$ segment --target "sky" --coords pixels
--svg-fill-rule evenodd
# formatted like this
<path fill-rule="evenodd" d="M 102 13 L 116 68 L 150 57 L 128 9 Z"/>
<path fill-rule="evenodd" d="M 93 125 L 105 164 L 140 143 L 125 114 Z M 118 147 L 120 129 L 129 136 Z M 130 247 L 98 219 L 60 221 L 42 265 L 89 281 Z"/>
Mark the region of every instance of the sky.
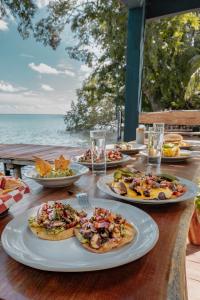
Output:
<path fill-rule="evenodd" d="M 18 113 L 23 114 L 29 113 L 34 114 L 63 114 L 70 109 L 70 105 L 73 100 L 76 101 L 76 89 L 81 87 L 82 81 L 88 76 L 90 71 L 88 67 L 80 62 L 70 59 L 65 51 L 65 47 L 74 44 L 73 36 L 69 28 L 67 28 L 60 45 L 55 52 L 50 47 L 46 47 L 32 39 L 23 40 L 17 30 L 17 25 L 13 19 L 8 20 L 0 20 L 0 114 Z M 48 5 L 48 0 L 37 0 L 38 7 L 43 11 L 47 3 Z"/>

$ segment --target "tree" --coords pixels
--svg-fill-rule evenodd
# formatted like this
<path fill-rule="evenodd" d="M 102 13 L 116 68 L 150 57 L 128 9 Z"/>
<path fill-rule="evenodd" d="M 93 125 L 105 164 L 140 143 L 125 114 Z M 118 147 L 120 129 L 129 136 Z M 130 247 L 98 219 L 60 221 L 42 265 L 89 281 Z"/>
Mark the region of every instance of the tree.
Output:
<path fill-rule="evenodd" d="M 196 13 L 188 13 L 171 17 L 164 18 L 153 22 L 149 22 L 146 29 L 146 39 L 145 43 L 143 93 L 143 99 L 147 109 L 155 111 L 162 109 L 180 109 L 195 108 L 194 103 L 189 100 L 193 95 L 191 91 L 195 92 L 194 88 L 197 83 L 197 78 L 195 74 L 200 68 L 200 43 L 199 32 L 200 28 L 199 15 Z M 191 90 L 191 85 L 194 89 Z"/>
<path fill-rule="evenodd" d="M 84 81 L 81 89 L 77 91 L 77 102 L 72 104 L 71 109 L 66 115 L 67 129 L 74 129 L 91 128 L 98 124 L 102 126 L 113 124 L 118 110 L 123 110 L 125 95 L 125 74 L 126 64 L 125 57 L 126 51 L 127 9 L 120 0 L 86 0 L 82 1 L 72 0 L 59 0 L 51 2 L 48 6 L 47 13 L 45 17 L 33 24 L 36 8 L 33 1 L 16 1 L 0 0 L 0 10 L 4 16 L 8 8 L 19 21 L 19 31 L 23 38 L 27 38 L 32 33 L 36 40 L 42 42 L 45 46 L 50 45 L 54 50 L 58 47 L 61 40 L 61 33 L 65 31 L 65 26 L 69 24 L 77 41 L 76 45 L 67 45 L 66 50 L 70 57 L 85 62 L 92 70 L 91 75 Z M 199 13 L 194 12 L 171 17 L 163 18 L 159 20 L 148 22 L 146 28 L 146 34 L 144 54 L 143 99 L 143 111 L 166 109 L 191 109 L 200 107 L 199 81 L 200 59 L 200 39 L 199 34 L 200 28 Z"/>
<path fill-rule="evenodd" d="M 6 17 L 9 17 L 10 14 L 14 17 L 17 22 L 18 26 L 18 30 L 22 37 L 24 38 L 28 38 L 30 34 L 34 29 L 33 28 L 33 19 L 37 10 L 37 7 L 33 1 L 29 0 L 22 1 L 20 0 L 12 0 L 14 1 L 6 0 L 0 0 L 0 20 Z"/>

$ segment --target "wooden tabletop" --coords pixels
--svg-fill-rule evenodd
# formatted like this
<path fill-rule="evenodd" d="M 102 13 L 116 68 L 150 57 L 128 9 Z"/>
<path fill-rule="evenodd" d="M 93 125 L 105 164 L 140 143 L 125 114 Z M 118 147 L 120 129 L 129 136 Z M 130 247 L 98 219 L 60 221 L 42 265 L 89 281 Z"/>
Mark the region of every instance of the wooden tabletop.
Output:
<path fill-rule="evenodd" d="M 37 156 L 46 160 L 51 161 L 52 161 L 60 155 L 64 155 L 65 157 L 70 156 L 75 156 L 79 154 L 80 152 L 80 148 L 63 146 L 44 145 L 22 144 L 0 144 L 0 160 L 4 162 L 9 162 L 14 164 L 18 164 L 25 165 L 34 163 L 34 156 Z"/>
<path fill-rule="evenodd" d="M 0 246 L 0 298 L 8 300 L 25 299 L 45 300 L 48 299 L 92 300 L 115 299 L 119 300 L 129 299 L 162 300 L 187 299 L 187 294 L 185 278 L 185 252 L 186 240 L 191 217 L 193 210 L 193 200 L 183 203 L 158 206 L 136 205 L 151 215 L 158 225 L 160 233 L 159 239 L 155 247 L 146 255 L 138 260 L 123 266 L 107 270 L 79 273 L 56 273 L 37 270 L 23 265 L 15 261 L 8 256 Z M 73 198 L 77 192 L 81 191 L 88 192 L 92 202 L 92 197 L 110 198 L 96 188 L 96 182 L 98 177 L 91 174 L 82 177 L 75 185 L 71 187 L 69 193 L 66 188 L 54 189 L 46 189 L 41 187 L 35 183 L 31 183 L 32 192 L 27 200 L 16 205 L 12 210 L 13 215 L 9 215 L 0 220 L 0 232 L 13 217 L 29 208 L 45 201 Z M 171 165 L 163 164 L 162 171 L 171 173 L 189 179 L 194 180 L 200 175 L 200 159 L 194 159 L 184 164 Z M 146 168 L 144 161 L 140 158 L 135 162 L 131 162 L 137 168 L 143 170 Z"/>

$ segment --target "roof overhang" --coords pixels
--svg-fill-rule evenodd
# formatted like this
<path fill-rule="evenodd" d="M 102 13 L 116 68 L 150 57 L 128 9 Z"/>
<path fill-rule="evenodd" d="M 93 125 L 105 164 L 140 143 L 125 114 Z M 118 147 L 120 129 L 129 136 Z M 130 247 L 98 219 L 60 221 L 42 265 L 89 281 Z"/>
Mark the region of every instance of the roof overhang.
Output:
<path fill-rule="evenodd" d="M 129 8 L 133 8 L 140 7 L 144 4 L 144 0 L 122 0 L 122 3 L 123 1 L 125 5 Z"/>
<path fill-rule="evenodd" d="M 146 17 L 147 19 L 158 18 L 168 15 L 178 14 L 184 12 L 191 11 L 196 9 L 200 9 L 200 0 L 168 0 L 162 1 L 164 0 L 146 0 Z M 145 0 L 122 0 L 127 7 L 129 8 L 133 8 L 140 7 L 144 4 Z"/>

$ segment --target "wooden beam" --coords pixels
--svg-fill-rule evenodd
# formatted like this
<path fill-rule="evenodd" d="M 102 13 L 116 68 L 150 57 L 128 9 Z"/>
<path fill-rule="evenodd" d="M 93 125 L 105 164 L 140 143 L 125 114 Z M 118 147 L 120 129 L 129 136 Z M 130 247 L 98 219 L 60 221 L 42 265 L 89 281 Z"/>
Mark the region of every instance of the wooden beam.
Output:
<path fill-rule="evenodd" d="M 146 8 L 146 18 L 149 19 L 163 17 L 169 15 L 171 15 L 185 12 L 193 10 L 198 9 L 200 8 L 200 0 L 169 0 L 165 1 L 161 0 L 148 0 Z"/>
<path fill-rule="evenodd" d="M 146 17 L 147 19 L 158 18 L 163 17 L 167 15 L 171 15 L 189 11 L 193 10 L 200 9 L 200 1 L 198 0 L 164 0 L 166 1 L 160 0 L 146 0 Z M 144 3 L 144 0 L 120 0 L 129 8 L 142 7 Z"/>
<path fill-rule="evenodd" d="M 124 140 L 129 141 L 135 139 L 136 129 L 138 125 L 138 118 L 141 105 L 141 84 L 142 78 L 143 56 L 144 36 L 145 14 L 145 2 L 143 6 L 144 7 L 140 7 L 129 9 L 128 22 L 128 31 L 127 54 L 126 79 L 126 89 L 125 112 L 125 119 Z"/>
<path fill-rule="evenodd" d="M 139 123 L 148 124 L 158 123 L 161 122 L 170 125 L 192 125 L 190 126 L 200 125 L 200 110 L 191 111 L 187 110 L 189 111 L 173 111 L 155 112 L 145 113 L 141 113 L 139 117 Z"/>
<path fill-rule="evenodd" d="M 144 3 L 144 0 L 122 0 L 123 3 L 129 8 L 142 7 Z"/>

